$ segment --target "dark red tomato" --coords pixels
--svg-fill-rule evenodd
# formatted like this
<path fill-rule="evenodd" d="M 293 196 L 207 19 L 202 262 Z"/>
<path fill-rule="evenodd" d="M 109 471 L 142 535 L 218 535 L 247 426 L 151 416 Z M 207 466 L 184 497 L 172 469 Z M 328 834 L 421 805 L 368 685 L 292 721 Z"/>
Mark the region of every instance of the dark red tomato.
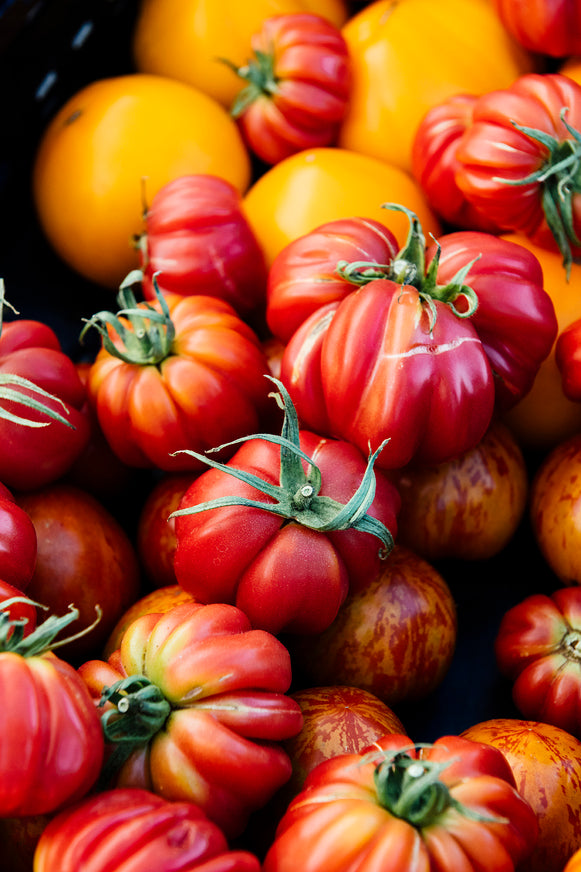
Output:
<path fill-rule="evenodd" d="M 230 850 L 225 837 L 219 828 L 209 820 L 197 805 L 189 802 L 171 802 L 146 790 L 126 788 L 102 791 L 69 809 L 63 810 L 51 820 L 41 835 L 34 856 L 35 872 L 76 872 L 90 868 L 92 872 L 120 872 L 130 864 L 132 872 L 170 872 L 259 872 L 260 866 L 258 859 L 248 851 Z"/>
<path fill-rule="evenodd" d="M 581 254 L 578 238 L 581 231 L 581 189 L 577 171 L 581 149 L 581 86 L 569 77 L 558 74 L 531 74 L 518 77 L 507 89 L 488 92 L 479 98 L 474 107 L 472 122 L 460 139 L 456 153 L 458 162 L 457 183 L 469 201 L 492 221 L 512 231 L 522 232 L 539 245 L 562 253 L 564 266 L 569 270 L 573 258 Z"/>
<path fill-rule="evenodd" d="M 300 151 L 334 144 L 347 109 L 350 89 L 350 61 L 347 45 L 339 27 L 320 15 L 308 12 L 280 14 L 264 19 L 261 28 L 251 39 L 253 58 L 234 71 L 249 83 L 237 96 L 231 110 L 238 123 L 247 146 L 265 163 L 274 164 Z"/>
<path fill-rule="evenodd" d="M 33 426 L 11 420 L 0 413 L 0 479 L 9 489 L 24 490 L 37 488 L 56 480 L 68 470 L 88 442 L 90 429 L 87 417 L 82 411 L 85 400 L 85 392 L 73 362 L 62 350 L 58 339 L 53 330 L 42 322 L 27 320 L 17 320 L 2 324 L 0 338 L 0 382 L 7 382 L 2 391 L 10 387 L 10 375 L 27 380 L 50 397 L 21 384 L 11 385 L 17 395 L 16 399 L 2 398 L 2 410 L 32 422 Z M 56 420 L 47 413 L 23 404 L 26 399 L 39 401 L 53 415 L 60 416 L 61 420 Z"/>
<path fill-rule="evenodd" d="M 478 210 L 466 197 L 456 182 L 456 174 L 458 167 L 456 152 L 460 138 L 472 121 L 473 109 L 478 97 L 468 94 L 454 94 L 445 101 L 429 109 L 417 128 L 412 145 L 412 172 L 425 194 L 429 204 L 439 217 L 458 229 L 470 229 L 494 233 L 499 232 L 503 227 L 490 219 L 487 214 Z"/>
<path fill-rule="evenodd" d="M 533 594 L 507 611 L 502 619 L 495 642 L 495 653 L 500 670 L 513 681 L 513 698 L 518 709 L 524 718 L 542 721 L 560 727 L 581 740 L 581 586 L 572 586 L 556 590 L 551 595 Z"/>
<path fill-rule="evenodd" d="M 578 0 L 528 0 L 524 4 L 518 0 L 493 0 L 504 27 L 524 47 L 541 55 L 563 58 L 581 53 L 581 5 Z"/>
<path fill-rule="evenodd" d="M 242 199 L 238 190 L 226 180 L 209 174 L 178 177 L 161 188 L 154 197 L 144 216 L 145 230 L 138 242 L 143 279 L 143 294 L 148 301 L 156 298 L 152 279 L 156 273 L 161 291 L 182 295 L 201 294 L 222 299 L 229 303 L 241 317 L 251 320 L 263 311 L 265 301 L 267 270 L 264 255 L 242 210 Z"/>
<path fill-rule="evenodd" d="M 9 489 L 0 483 L 0 579 L 12 585 L 21 590 L 25 590 L 29 583 L 33 573 L 36 561 L 37 547 L 36 532 L 32 521 L 26 512 L 18 504 Z"/>

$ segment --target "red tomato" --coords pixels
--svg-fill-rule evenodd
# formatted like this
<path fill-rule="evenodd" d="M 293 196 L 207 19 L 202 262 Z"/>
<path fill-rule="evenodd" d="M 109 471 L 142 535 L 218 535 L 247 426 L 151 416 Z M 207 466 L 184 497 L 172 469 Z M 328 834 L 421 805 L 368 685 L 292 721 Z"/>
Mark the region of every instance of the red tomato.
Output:
<path fill-rule="evenodd" d="M 12 375 L 27 380 L 33 385 L 14 384 L 13 389 L 21 399 L 2 398 L 2 411 L 30 420 L 33 425 L 29 426 L 0 414 L 0 481 L 10 489 L 24 490 L 37 488 L 56 480 L 68 470 L 88 442 L 90 429 L 87 418 L 81 411 L 85 400 L 85 391 L 72 361 L 62 350 L 57 336 L 49 326 L 37 321 L 19 319 L 2 325 L 0 340 L 0 381 L 6 381 L 3 391 L 10 387 Z M 40 411 L 25 404 L 26 397 L 41 402 L 46 411 Z M 38 392 L 47 391 L 50 397 Z M 61 420 L 55 420 L 54 415 L 60 416 Z"/>
<path fill-rule="evenodd" d="M 264 255 L 242 211 L 242 196 L 233 184 L 209 173 L 179 177 L 161 188 L 154 197 L 144 216 L 145 229 L 138 242 L 143 281 L 142 286 L 146 300 L 156 300 L 152 277 L 156 275 L 162 291 L 186 296 L 196 293 L 224 299 L 244 318 L 257 317 L 265 303 L 267 270 Z"/>
<path fill-rule="evenodd" d="M 184 495 L 176 522 L 177 545 L 174 563 L 177 582 L 203 602 L 229 602 L 241 608 L 254 626 L 276 634 L 285 631 L 311 634 L 323 631 L 333 620 L 350 586 L 361 586 L 376 575 L 392 545 L 400 496 L 385 476 L 373 474 L 373 457 L 367 463 L 357 448 L 346 442 L 322 438 L 314 433 L 299 429 L 294 408 L 279 382 L 285 408 L 281 447 L 274 439 L 249 438 L 226 465 L 216 465 L 198 477 Z"/>
<path fill-rule="evenodd" d="M 237 75 L 248 83 L 237 95 L 230 112 L 237 120 L 246 145 L 264 162 L 272 165 L 302 150 L 334 144 L 348 105 L 350 86 L 350 61 L 346 43 L 339 28 L 321 15 L 305 12 L 271 16 L 263 20 L 261 28 L 251 37 L 252 58 L 241 67 L 231 64 Z"/>
<path fill-rule="evenodd" d="M 335 620 L 326 631 L 312 638 L 300 637 L 289 638 L 288 642 L 293 658 L 304 672 L 306 680 L 313 685 L 343 684 L 360 688 L 374 694 L 389 706 L 395 706 L 401 702 L 421 699 L 438 687 L 448 670 L 454 653 L 457 635 L 457 616 L 454 600 L 446 581 L 435 568 L 399 543 L 388 558 L 382 571 L 361 589 L 355 591 L 346 599 Z"/>
<path fill-rule="evenodd" d="M 520 77 L 505 90 L 492 91 L 480 97 L 474 107 L 472 122 L 460 139 L 456 152 L 458 166 L 456 181 L 468 200 L 492 221 L 508 229 L 524 233 L 541 246 L 560 251 L 568 274 L 573 258 L 581 254 L 578 235 L 581 231 L 581 201 L 575 174 L 581 148 L 578 131 L 581 127 L 581 86 L 568 77 L 560 74 L 531 74 Z"/>
<path fill-rule="evenodd" d="M 326 304 L 339 301 L 354 291 L 354 284 L 337 269 L 340 263 L 364 262 L 367 275 L 375 277 L 386 275 L 390 264 L 397 255 L 399 247 L 394 234 L 381 223 L 372 219 L 354 217 L 325 223 L 286 245 L 274 259 L 268 274 L 266 318 L 271 332 L 284 343 L 288 342 L 300 325 L 312 314 Z"/>
<path fill-rule="evenodd" d="M 352 442 L 364 451 L 390 439 L 376 461 L 381 469 L 399 468 L 412 461 L 425 464 L 444 463 L 477 446 L 490 425 L 494 406 L 505 410 L 529 391 L 541 362 L 549 353 L 558 328 L 552 301 L 543 288 L 543 275 L 539 262 L 527 250 L 491 235 L 468 231 L 446 235 L 424 255 L 424 238 L 416 217 L 409 212 L 411 227 L 408 242 L 391 264 L 389 279 L 365 277 L 362 263 L 344 266 L 344 275 L 354 271 L 353 281 L 362 286 L 344 299 L 320 308 L 300 326 L 286 346 L 281 367 L 281 381 L 286 385 L 305 427 Z"/>
<path fill-rule="evenodd" d="M 0 579 L 0 612 L 7 612 L 11 622 L 18 621 L 23 621 L 23 627 L 22 631 L 24 635 L 28 635 L 35 629 L 37 620 L 37 612 L 36 607 L 33 602 L 27 602 L 26 597 L 22 590 Z M 6 602 L 16 600 L 7 606 Z"/>
<path fill-rule="evenodd" d="M 518 794 L 510 768 L 500 751 L 456 736 L 442 736 L 431 746 L 414 748 L 407 736 L 393 733 L 355 754 L 340 755 L 318 765 L 307 777 L 303 791 L 291 802 L 277 829 L 276 838 L 267 853 L 263 867 L 264 872 L 295 872 L 298 864 L 304 872 L 343 872 L 357 868 L 358 872 L 393 869 L 417 872 L 439 869 L 449 872 L 475 872 L 482 869 L 512 871 L 533 850 L 537 829 L 536 816 L 527 802 Z"/>
<path fill-rule="evenodd" d="M 402 504 L 398 518 L 398 543 L 406 545 L 418 554 L 431 561 L 446 558 L 469 560 L 484 560 L 496 555 L 513 537 L 525 513 L 529 488 L 527 467 L 520 447 L 506 426 L 494 420 L 488 431 L 475 448 L 446 463 L 433 466 L 407 466 L 391 473 L 390 477 L 401 496 Z"/>
<path fill-rule="evenodd" d="M 501 751 L 510 764 L 520 794 L 534 810 L 538 823 L 538 837 L 534 850 L 518 868 L 519 872 L 561 872 L 565 863 L 574 851 L 581 847 L 581 741 L 558 727 L 536 721 L 500 718 L 473 725 L 461 734 L 471 740 L 485 743 Z"/>
<path fill-rule="evenodd" d="M 97 313 L 89 323 L 102 332 L 103 344 L 91 368 L 88 389 L 103 431 L 112 449 L 128 466 L 155 467 L 167 471 L 200 469 L 203 464 L 186 449 L 201 452 L 255 430 L 267 405 L 267 363 L 256 334 L 225 301 L 203 295 L 183 296 L 175 294 L 160 295 L 154 303 L 136 303 L 133 293 L 126 286 L 119 294 L 119 305 L 139 312 L 120 319 L 111 328 L 111 313 Z M 137 277 L 130 273 L 129 282 Z"/>
<path fill-rule="evenodd" d="M 576 0 L 534 0 L 524 5 L 518 0 L 494 0 L 494 4 L 504 26 L 526 49 L 544 55 L 561 58 L 581 53 L 581 4 Z"/>
<path fill-rule="evenodd" d="M 104 745 L 100 721 L 86 687 L 72 666 L 55 655 L 50 649 L 56 634 L 73 621 L 79 613 L 71 607 L 69 613 L 58 619 L 48 618 L 54 626 L 40 624 L 35 631 L 21 638 L 15 633 L 3 635 L 0 650 L 0 707 L 2 711 L 2 753 L 0 761 L 0 817 L 14 817 L 36 815 L 54 811 L 86 794 L 96 781 L 101 769 Z"/>
<path fill-rule="evenodd" d="M 21 590 L 25 590 L 29 583 L 33 573 L 36 561 L 37 547 L 36 532 L 32 521 L 25 511 L 19 506 L 9 489 L 0 483 L 0 579 Z"/>
<path fill-rule="evenodd" d="M 574 321 L 559 334 L 555 348 L 555 358 L 562 380 L 563 392 L 567 398 L 575 402 L 581 401 L 581 318 Z"/>
<path fill-rule="evenodd" d="M 49 609 L 51 613 L 61 613 L 73 602 L 79 610 L 78 628 L 83 630 L 95 622 L 97 605 L 103 613 L 94 629 L 62 647 L 62 655 L 68 660 L 85 658 L 99 652 L 119 618 L 138 596 L 140 578 L 137 557 L 131 541 L 119 523 L 101 502 L 88 493 L 70 485 L 58 483 L 18 496 L 18 503 L 30 517 L 36 531 L 38 545 L 36 566 L 26 594 Z"/>
<path fill-rule="evenodd" d="M 511 608 L 503 616 L 495 642 L 496 657 L 500 670 L 513 681 L 513 699 L 523 717 L 542 721 L 560 727 L 581 740 L 581 587 L 574 586 L 557 590 L 550 595 L 533 594 Z"/>
<path fill-rule="evenodd" d="M 163 614 L 144 614 L 127 627 L 118 650 L 107 662 L 88 661 L 78 668 L 96 702 L 104 704 L 103 727 L 107 741 L 127 748 L 125 759 L 115 777 L 116 787 L 146 787 L 168 799 L 194 801 L 230 837 L 241 833 L 251 812 L 265 805 L 277 789 L 290 778 L 291 765 L 287 755 L 277 743 L 297 733 L 303 724 L 299 705 L 286 695 L 292 677 L 289 652 L 273 635 L 252 628 L 246 616 L 232 605 L 184 603 Z"/>
<path fill-rule="evenodd" d="M 35 872 L 77 872 L 90 866 L 92 872 L 119 872 L 130 862 L 133 872 L 170 869 L 174 872 L 190 872 L 206 870 L 214 872 L 260 872 L 259 860 L 247 851 L 230 850 L 223 834 L 195 804 L 187 802 L 171 802 L 146 790 L 136 789 L 117 789 L 98 793 L 71 808 L 60 812 L 48 825 L 40 837 L 34 857 Z"/>

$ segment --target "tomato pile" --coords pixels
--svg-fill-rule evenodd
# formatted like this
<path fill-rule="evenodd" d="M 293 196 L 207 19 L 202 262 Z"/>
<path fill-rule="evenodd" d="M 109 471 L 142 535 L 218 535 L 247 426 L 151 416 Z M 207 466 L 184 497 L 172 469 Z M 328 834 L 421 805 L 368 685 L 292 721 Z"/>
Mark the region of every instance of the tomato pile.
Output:
<path fill-rule="evenodd" d="M 113 53 L 96 46 L 92 67 L 57 95 L 40 123 L 10 122 L 3 193 L 9 221 L 0 255 L 0 866 L 14 872 L 166 872 L 576 872 L 581 862 L 581 3 L 504 0 L 141 0 L 120 26 Z"/>

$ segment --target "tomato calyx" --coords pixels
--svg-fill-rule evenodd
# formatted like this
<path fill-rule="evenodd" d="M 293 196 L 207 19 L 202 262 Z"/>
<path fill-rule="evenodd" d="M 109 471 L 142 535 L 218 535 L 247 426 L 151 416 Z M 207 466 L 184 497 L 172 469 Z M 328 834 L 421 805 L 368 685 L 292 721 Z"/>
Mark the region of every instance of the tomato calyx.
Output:
<path fill-rule="evenodd" d="M 159 364 L 169 356 L 175 336 L 175 327 L 171 318 L 167 302 L 159 288 L 156 273 L 152 278 L 154 290 L 161 309 L 160 312 L 147 302 L 138 304 L 131 287 L 143 280 L 142 270 L 132 270 L 121 283 L 117 299 L 120 309 L 116 314 L 108 311 L 102 311 L 85 320 L 85 325 L 80 335 L 81 342 L 87 331 L 92 327 L 96 328 L 101 335 L 104 348 L 113 356 L 130 364 L 146 366 Z"/>
<path fill-rule="evenodd" d="M 571 629 L 566 632 L 559 645 L 560 652 L 568 659 L 581 662 L 581 633 L 575 629 Z"/>
<path fill-rule="evenodd" d="M 10 652 L 25 657 L 38 656 L 67 644 L 85 635 L 93 629 L 101 619 L 102 610 L 97 606 L 97 617 L 94 622 L 72 636 L 56 640 L 56 636 L 71 623 L 79 618 L 79 610 L 71 604 L 68 612 L 61 616 L 51 615 L 41 623 L 29 634 L 25 636 L 24 632 L 27 621 L 25 618 L 11 620 L 8 612 L 3 610 L 14 603 L 23 602 L 44 609 L 48 608 L 26 597 L 15 597 L 1 602 L 0 621 L 0 652 Z"/>
<path fill-rule="evenodd" d="M 403 212 L 408 218 L 410 226 L 405 244 L 389 264 L 377 264 L 370 262 L 358 261 L 350 263 L 346 261 L 339 261 L 335 271 L 346 280 L 360 286 L 378 279 L 386 279 L 401 285 L 414 286 L 418 292 L 421 302 L 428 307 L 431 333 L 437 320 L 436 300 L 449 306 L 458 318 L 469 318 L 476 312 L 478 305 L 477 295 L 466 282 L 467 275 L 479 256 L 475 258 L 459 270 L 446 285 L 439 285 L 437 279 L 441 250 L 439 242 L 435 240 L 436 252 L 427 268 L 425 262 L 426 241 L 418 216 L 407 208 L 396 203 L 384 203 L 381 207 Z M 464 301 L 461 309 L 456 305 L 460 300 Z"/>
<path fill-rule="evenodd" d="M 219 451 L 228 446 L 256 439 L 262 439 L 280 445 L 280 464 L 279 485 L 272 484 L 249 472 L 221 463 L 188 449 L 183 449 L 209 466 L 220 470 L 252 486 L 270 498 L 270 503 L 236 496 L 227 496 L 175 511 L 169 516 L 187 515 L 231 505 L 256 507 L 299 523 L 311 529 L 324 533 L 352 528 L 375 535 L 382 541 L 381 558 L 387 557 L 394 545 L 393 535 L 382 522 L 366 513 L 375 496 L 374 463 L 388 440 L 384 440 L 369 457 L 365 472 L 357 490 L 345 505 L 329 497 L 319 494 L 322 482 L 320 470 L 309 456 L 300 448 L 300 434 L 297 414 L 287 390 L 279 379 L 266 375 L 275 384 L 279 392 L 272 395 L 284 412 L 281 436 L 266 433 L 243 437 L 209 451 Z M 307 464 L 307 473 L 303 466 L 303 459 Z"/>
<path fill-rule="evenodd" d="M 482 822 L 508 822 L 505 818 L 482 814 L 458 802 L 452 795 L 448 786 L 440 780 L 440 775 L 454 760 L 434 761 L 411 756 L 405 749 L 383 754 L 374 771 L 374 781 L 379 803 L 393 815 L 406 821 L 418 829 L 429 826 L 450 808 L 471 820 Z M 431 745 L 415 745 L 410 750 L 418 751 L 422 748 L 429 748 Z M 376 758 L 375 752 L 371 757 Z"/>
<path fill-rule="evenodd" d="M 227 59 L 220 59 L 227 65 L 241 78 L 248 83 L 236 97 L 230 109 L 230 113 L 233 118 L 239 118 L 257 98 L 263 96 L 272 97 L 278 90 L 278 81 L 275 75 L 274 66 L 274 55 L 256 50 L 254 54 L 256 59 L 248 61 L 245 65 L 238 67 Z"/>
<path fill-rule="evenodd" d="M 569 107 L 563 107 L 560 112 L 560 118 L 573 139 L 560 140 L 543 131 L 523 126 L 511 119 L 511 124 L 519 131 L 545 147 L 548 153 L 547 159 L 538 170 L 521 179 L 508 179 L 495 176 L 494 181 L 515 186 L 538 184 L 542 187 L 542 208 L 549 228 L 562 255 L 567 276 L 569 280 L 573 260 L 571 245 L 581 246 L 581 241 L 575 232 L 572 206 L 573 196 L 581 192 L 581 133 L 569 124 L 565 117 Z"/>

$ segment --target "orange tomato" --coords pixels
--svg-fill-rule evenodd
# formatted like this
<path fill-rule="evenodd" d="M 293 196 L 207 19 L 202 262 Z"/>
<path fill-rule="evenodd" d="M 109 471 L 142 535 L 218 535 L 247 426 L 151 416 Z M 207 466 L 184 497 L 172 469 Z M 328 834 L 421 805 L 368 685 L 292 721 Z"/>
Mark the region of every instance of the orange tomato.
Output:
<path fill-rule="evenodd" d="M 349 108 L 343 123 L 339 139 L 339 146 L 378 157 L 410 171 L 411 165 L 411 146 L 419 122 L 427 110 L 456 93 L 481 94 L 491 90 L 506 87 L 518 76 L 533 69 L 531 57 L 506 31 L 489 0 L 376 0 L 351 18 L 342 29 L 352 60 L 352 90 Z"/>
<path fill-rule="evenodd" d="M 561 378 L 555 359 L 555 345 L 549 355 L 542 364 L 530 392 L 505 416 L 504 420 L 522 446 L 528 449 L 547 451 L 568 437 L 581 430 L 581 404 L 570 400 L 563 394 Z M 532 251 L 540 261 L 543 271 L 545 289 L 552 299 L 557 317 L 559 334 L 570 324 L 581 316 L 581 296 L 578 291 L 581 284 L 581 265 L 573 264 L 569 283 L 567 281 L 560 254 L 540 248 L 521 235 L 511 234 L 504 237 L 520 244 Z"/>
<path fill-rule="evenodd" d="M 428 206 L 422 190 L 409 174 L 399 168 L 365 155 L 338 148 L 316 148 L 298 153 L 278 163 L 262 175 L 249 189 L 244 199 L 243 208 L 269 263 L 291 241 L 332 220 L 356 216 L 372 218 L 381 222 L 393 232 L 401 245 L 405 242 L 409 228 L 409 221 L 403 213 L 381 208 L 383 203 L 394 202 L 407 207 L 417 214 L 427 239 L 431 233 L 438 237 L 441 228 L 437 219 Z"/>
<path fill-rule="evenodd" d="M 239 67 L 252 57 L 251 36 L 260 29 L 264 19 L 274 15 L 307 11 L 319 14 L 339 27 L 347 20 L 347 12 L 344 0 L 251 0 L 245 3 L 233 0 L 143 0 L 133 35 L 133 54 L 138 71 L 168 76 L 195 86 L 229 108 L 235 96 L 245 84 L 230 67 L 221 61 L 226 59 Z"/>
<path fill-rule="evenodd" d="M 138 255 L 132 244 L 133 237 L 143 230 L 144 197 L 148 203 L 160 188 L 172 179 L 185 174 L 208 173 L 223 177 L 242 192 L 246 190 L 251 176 L 250 159 L 235 123 L 222 106 L 202 92 L 182 83 L 161 77 L 142 74 L 131 74 L 93 82 L 73 96 L 58 112 L 44 131 L 36 156 L 33 171 L 33 193 L 40 224 L 58 255 L 72 268 L 88 279 L 102 285 L 116 288 L 128 272 L 139 265 Z"/>

